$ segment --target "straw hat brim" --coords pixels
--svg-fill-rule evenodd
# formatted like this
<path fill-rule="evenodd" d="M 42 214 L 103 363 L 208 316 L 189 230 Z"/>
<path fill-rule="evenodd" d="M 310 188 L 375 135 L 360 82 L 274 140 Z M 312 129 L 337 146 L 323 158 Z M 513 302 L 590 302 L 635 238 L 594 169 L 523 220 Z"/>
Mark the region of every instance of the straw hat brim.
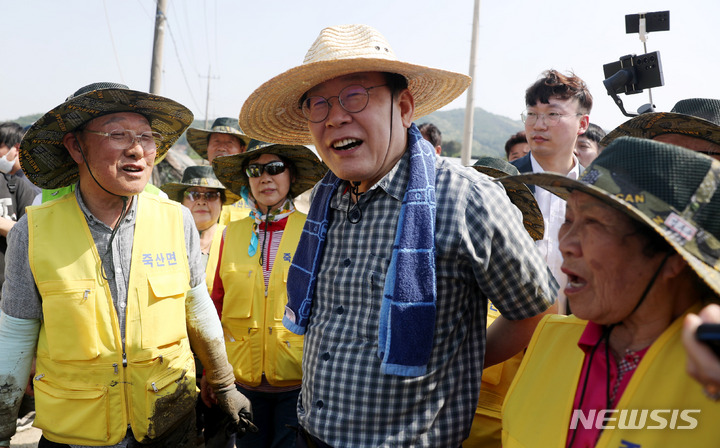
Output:
<path fill-rule="evenodd" d="M 309 63 L 290 69 L 266 82 L 253 92 L 243 105 L 239 118 L 240 126 L 247 134 L 256 139 L 271 142 L 293 144 L 313 144 L 308 128 L 307 120 L 303 115 L 299 105 L 300 98 L 310 89 L 317 85 L 340 76 L 361 72 L 384 72 L 400 74 L 407 78 L 409 91 L 413 94 L 415 105 L 413 121 L 445 106 L 465 91 L 471 82 L 470 76 L 452 72 L 398 61 L 379 58 L 358 58 L 321 61 Z"/>
<path fill-rule="evenodd" d="M 215 158 L 212 163 L 213 169 L 220 182 L 237 195 L 241 195 L 243 187 L 249 188 L 249 182 L 247 176 L 243 170 L 247 161 L 265 154 L 273 154 L 284 157 L 292 162 L 295 168 L 295 180 L 291 184 L 288 196 L 294 198 L 312 187 L 324 176 L 328 169 L 324 163 L 307 147 L 296 145 L 273 144 L 256 150 L 243 153 Z"/>
<path fill-rule="evenodd" d="M 155 164 L 159 163 L 193 120 L 193 113 L 181 104 L 165 97 L 127 89 L 111 88 L 92 91 L 75 97 L 57 106 L 37 120 L 24 135 L 19 152 L 21 166 L 28 179 L 40 188 L 47 189 L 61 188 L 75 183 L 78 178 L 78 167 L 63 144 L 63 137 L 69 132 L 73 132 L 92 119 L 111 114 L 125 112 L 137 113 L 146 117 L 152 130 L 163 135 L 163 140 L 157 144 Z"/>
<path fill-rule="evenodd" d="M 229 205 L 234 203 L 241 199 L 240 197 L 222 185 L 204 185 L 175 182 L 163 184 L 161 188 L 168 196 L 172 200 L 182 203 L 182 195 L 184 191 L 191 187 L 199 187 L 223 190 L 225 193 L 226 199 L 223 203 L 223 205 Z"/>
<path fill-rule="evenodd" d="M 696 273 L 716 294 L 720 296 L 720 271 L 708 265 L 691 253 L 665 232 L 663 228 L 628 202 L 616 197 L 602 189 L 567 177 L 559 174 L 547 173 L 536 173 L 534 174 L 524 174 L 503 178 L 508 182 L 518 182 L 526 184 L 532 184 L 545 189 L 565 200 L 569 198 L 571 191 L 579 191 L 585 193 L 627 215 L 631 218 L 641 222 L 650 227 L 668 243 L 688 264 Z"/>
<path fill-rule="evenodd" d="M 526 185 L 516 182 L 504 182 L 504 178 L 508 176 L 504 171 L 485 166 L 476 165 L 471 167 L 493 178 L 498 182 L 502 184 L 510 200 L 522 213 L 524 226 L 529 235 L 535 240 L 542 240 L 544 233 L 544 222 L 542 213 L 532 192 Z"/>
<path fill-rule="evenodd" d="M 680 134 L 698 138 L 720 145 L 720 127 L 712 122 L 695 116 L 670 112 L 658 112 L 642 114 L 623 123 L 609 133 L 601 140 L 600 144 L 607 147 L 612 141 L 619 137 L 627 136 L 650 139 L 663 134 Z"/>
<path fill-rule="evenodd" d="M 208 142 L 210 134 L 216 133 L 232 135 L 238 138 L 243 142 L 246 147 L 249 142 L 251 137 L 236 131 L 230 131 L 210 130 L 194 128 L 189 128 L 186 133 L 186 139 L 193 150 L 202 158 L 207 160 L 208 156 Z"/>

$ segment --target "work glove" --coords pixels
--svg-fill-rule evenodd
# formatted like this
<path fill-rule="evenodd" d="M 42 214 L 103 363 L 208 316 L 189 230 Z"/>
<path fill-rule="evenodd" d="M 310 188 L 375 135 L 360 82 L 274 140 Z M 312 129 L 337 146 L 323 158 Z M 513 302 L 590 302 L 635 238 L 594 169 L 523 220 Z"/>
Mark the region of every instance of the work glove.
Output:
<path fill-rule="evenodd" d="M 215 390 L 215 396 L 220 407 L 233 421 L 233 428 L 239 437 L 243 436 L 247 432 L 257 432 L 258 428 L 252 423 L 252 410 L 250 400 L 237 390 L 234 383 L 225 387 Z"/>

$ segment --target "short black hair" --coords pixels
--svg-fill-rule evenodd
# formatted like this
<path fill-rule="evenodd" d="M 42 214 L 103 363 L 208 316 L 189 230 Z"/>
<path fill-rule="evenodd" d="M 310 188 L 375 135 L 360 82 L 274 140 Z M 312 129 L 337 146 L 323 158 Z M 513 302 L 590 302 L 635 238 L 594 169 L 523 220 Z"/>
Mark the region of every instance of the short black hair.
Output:
<path fill-rule="evenodd" d="M 418 128 L 423 135 L 427 137 L 427 139 L 432 145 L 436 147 L 442 145 L 442 134 L 440 130 L 437 126 L 432 123 L 427 122 L 418 126 Z"/>
<path fill-rule="evenodd" d="M 4 122 L 0 124 L 0 145 L 5 145 L 10 148 L 21 143 L 22 139 L 24 135 L 24 128 L 20 125 L 14 122 Z"/>

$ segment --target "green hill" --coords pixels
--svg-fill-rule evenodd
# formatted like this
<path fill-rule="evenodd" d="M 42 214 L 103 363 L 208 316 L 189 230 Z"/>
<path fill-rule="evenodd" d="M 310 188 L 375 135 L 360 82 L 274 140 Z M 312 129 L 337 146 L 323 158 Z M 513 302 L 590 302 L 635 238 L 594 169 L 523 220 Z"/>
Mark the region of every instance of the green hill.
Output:
<path fill-rule="evenodd" d="M 515 120 L 488 112 L 479 107 L 474 110 L 473 131 L 473 140 L 471 157 L 476 158 L 483 156 L 505 157 L 504 146 L 508 138 L 513 134 L 525 128 L 521 120 Z M 443 156 L 454 157 L 459 157 L 463 139 L 465 109 L 456 109 L 447 111 L 438 111 L 417 120 L 417 124 L 428 122 L 435 124 L 442 133 L 442 140 Z"/>

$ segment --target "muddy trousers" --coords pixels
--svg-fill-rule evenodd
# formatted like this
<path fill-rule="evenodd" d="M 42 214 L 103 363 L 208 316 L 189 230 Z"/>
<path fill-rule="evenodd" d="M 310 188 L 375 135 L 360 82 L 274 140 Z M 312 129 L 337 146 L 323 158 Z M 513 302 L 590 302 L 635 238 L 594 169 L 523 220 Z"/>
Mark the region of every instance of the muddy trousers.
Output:
<path fill-rule="evenodd" d="M 189 416 L 182 419 L 171 429 L 164 435 L 158 439 L 145 443 L 141 443 L 134 438 L 130 429 L 128 429 L 128 433 L 126 437 L 128 440 L 127 448 L 192 448 L 196 447 L 196 418 L 194 410 L 187 415 Z M 53 442 L 48 440 L 43 435 L 38 444 L 38 448 L 70 448 L 70 445 Z"/>

